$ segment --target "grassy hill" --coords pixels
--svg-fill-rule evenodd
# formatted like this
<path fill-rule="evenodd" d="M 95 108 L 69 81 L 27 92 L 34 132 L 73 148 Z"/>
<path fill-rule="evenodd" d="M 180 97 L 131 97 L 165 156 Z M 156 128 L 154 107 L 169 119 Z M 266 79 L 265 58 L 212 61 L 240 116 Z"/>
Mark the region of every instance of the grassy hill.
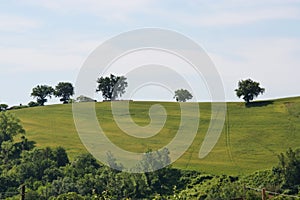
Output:
<path fill-rule="evenodd" d="M 194 169 L 207 172 L 207 173 L 236 175 L 249 173 L 257 170 L 269 168 L 277 164 L 277 155 L 281 152 L 285 152 L 288 147 L 296 148 L 300 146 L 300 97 L 294 98 L 279 99 L 273 101 L 257 102 L 246 108 L 243 102 L 227 103 L 227 113 L 226 122 L 221 136 L 217 144 L 213 150 L 205 159 L 198 159 L 198 153 L 209 124 L 210 118 L 210 103 L 200 103 L 201 114 L 198 134 L 193 143 L 183 156 L 172 165 L 175 167 L 186 169 Z M 72 113 L 72 105 L 49 105 L 51 106 L 29 108 L 18 110 L 12 110 L 21 121 L 26 131 L 27 137 L 36 142 L 36 146 L 40 147 L 51 146 L 61 146 L 65 147 L 72 158 L 86 150 L 79 138 L 75 128 Z M 109 102 L 96 103 L 96 111 L 98 119 L 102 127 L 109 139 L 117 145 L 127 150 L 137 152 L 143 152 L 150 148 L 155 149 L 162 147 L 172 140 L 176 132 L 180 122 L 180 109 L 178 103 L 160 102 L 130 102 L 130 108 L 131 116 L 136 123 L 140 125 L 147 125 L 150 121 L 148 114 L 149 109 L 151 105 L 158 103 L 165 107 L 168 114 L 168 119 L 163 129 L 156 135 L 148 139 L 134 138 L 123 133 L 117 126 L 113 120 Z"/>

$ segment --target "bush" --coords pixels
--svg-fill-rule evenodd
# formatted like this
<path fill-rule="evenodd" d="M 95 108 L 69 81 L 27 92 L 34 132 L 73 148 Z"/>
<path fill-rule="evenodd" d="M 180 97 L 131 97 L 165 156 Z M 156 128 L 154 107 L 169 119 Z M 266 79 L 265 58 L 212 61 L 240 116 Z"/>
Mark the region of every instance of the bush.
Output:
<path fill-rule="evenodd" d="M 19 106 L 13 106 L 8 109 L 11 110 L 18 109 L 29 108 L 27 107 L 29 106 L 20 104 Z"/>
<path fill-rule="evenodd" d="M 7 110 L 8 106 L 7 104 L 0 104 L 0 111 L 4 111 Z"/>
<path fill-rule="evenodd" d="M 55 199 L 57 200 L 84 200 L 84 198 L 80 195 L 74 192 L 69 192 L 69 193 L 60 195 Z"/>
<path fill-rule="evenodd" d="M 36 102 L 32 101 L 28 103 L 29 108 L 30 107 L 35 107 L 40 105 Z"/>

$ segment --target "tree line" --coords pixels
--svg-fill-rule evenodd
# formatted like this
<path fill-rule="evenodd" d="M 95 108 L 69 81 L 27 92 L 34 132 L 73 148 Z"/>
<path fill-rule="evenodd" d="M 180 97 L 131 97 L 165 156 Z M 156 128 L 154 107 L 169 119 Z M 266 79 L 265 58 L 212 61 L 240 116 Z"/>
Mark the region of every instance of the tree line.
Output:
<path fill-rule="evenodd" d="M 55 87 L 55 88 L 50 87 L 52 86 L 44 85 L 39 85 L 33 88 L 32 91 L 31 96 L 37 99 L 37 105 L 42 106 L 47 102 L 47 97 L 51 98 L 53 94 L 55 97 L 59 97 L 61 102 L 62 102 L 65 104 L 69 103 L 71 98 L 74 94 L 74 88 L 72 84 L 68 82 L 59 82 Z"/>
<path fill-rule="evenodd" d="M 120 96 L 125 93 L 125 90 L 128 85 L 127 80 L 126 82 L 126 77 L 122 76 L 116 76 L 112 74 L 111 73 L 109 77 L 100 77 L 97 81 L 98 85 L 96 91 L 97 92 L 102 92 L 102 95 L 105 100 L 115 100 Z M 237 97 L 241 98 L 248 104 L 257 97 L 265 92 L 265 88 L 260 87 L 260 83 L 252 80 L 253 79 L 247 79 L 243 80 L 238 81 L 238 88 L 236 89 L 235 90 Z M 174 96 L 173 98 L 178 102 L 185 102 L 193 98 L 193 96 L 189 90 L 180 88 L 174 91 Z"/>
<path fill-rule="evenodd" d="M 29 107 L 39 106 L 43 106 L 48 101 L 47 98 L 52 98 L 52 96 L 58 97 L 60 101 L 64 104 L 75 102 L 71 98 L 74 94 L 74 88 L 71 82 L 59 82 L 54 88 L 50 86 L 46 85 L 38 85 L 32 89 L 31 96 L 36 99 L 36 102 L 32 101 L 28 103 Z M 105 101 L 113 101 L 117 99 L 123 95 L 128 84 L 126 76 L 118 76 L 111 74 L 106 77 L 101 77 L 97 79 L 97 85 L 96 92 L 101 92 L 102 96 Z M 245 101 L 247 105 L 259 95 L 265 93 L 265 88 L 260 87 L 260 83 L 254 81 L 250 79 L 246 79 L 238 82 L 238 88 L 235 90 L 237 97 L 241 98 Z M 191 92 L 186 89 L 181 88 L 174 91 L 174 95 L 173 98 L 178 102 L 185 102 L 193 98 Z M 94 99 L 81 95 L 75 99 L 79 102 L 90 102 L 95 101 Z M 4 104 L 0 104 L 0 111 L 7 110 L 9 105 Z M 16 108 L 28 107 L 20 105 L 15 107 Z"/>
<path fill-rule="evenodd" d="M 116 100 L 118 97 L 123 95 L 128 84 L 126 80 L 126 77 L 122 76 L 116 76 L 112 74 L 111 73 L 109 77 L 100 77 L 97 81 L 98 85 L 96 91 L 97 92 L 101 92 L 104 99 L 107 100 Z M 265 88 L 260 87 L 260 83 L 253 80 L 249 78 L 244 80 L 240 80 L 238 83 L 238 88 L 236 89 L 235 90 L 237 97 L 241 98 L 248 104 L 257 97 L 265 92 Z M 173 98 L 178 102 L 185 102 L 193 98 L 193 96 L 189 90 L 180 88 L 174 91 L 174 96 Z"/>
<path fill-rule="evenodd" d="M 97 87 L 96 92 L 101 92 L 103 97 L 105 101 L 111 101 L 115 100 L 120 97 L 125 93 L 125 90 L 128 85 L 127 78 L 124 76 L 116 76 L 112 74 L 107 77 L 101 77 L 97 79 Z M 35 89 L 34 87 L 31 96 L 37 97 L 37 103 L 40 105 L 44 105 L 45 102 L 47 102 L 46 98 L 47 96 L 51 97 L 52 94 L 57 97 L 61 97 L 60 101 L 64 103 L 68 103 L 70 101 L 70 97 L 74 94 L 74 89 L 71 83 L 60 82 L 54 89 L 49 86 L 43 85 L 45 86 L 37 86 Z M 242 99 L 248 104 L 255 98 L 259 95 L 265 93 L 265 88 L 260 87 L 260 83 L 254 81 L 250 79 L 246 79 L 238 82 L 238 87 L 235 91 L 237 96 Z M 193 98 L 193 96 L 189 90 L 180 88 L 174 91 L 174 99 L 179 102 L 185 102 Z"/>

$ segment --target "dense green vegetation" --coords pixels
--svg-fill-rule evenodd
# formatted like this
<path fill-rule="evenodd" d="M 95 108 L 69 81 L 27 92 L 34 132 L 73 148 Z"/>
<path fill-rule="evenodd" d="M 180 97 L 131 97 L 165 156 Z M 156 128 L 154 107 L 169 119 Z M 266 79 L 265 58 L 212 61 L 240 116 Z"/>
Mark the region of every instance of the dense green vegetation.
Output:
<path fill-rule="evenodd" d="M 258 102 L 254 102 L 247 107 L 242 103 L 238 102 L 234 103 L 227 103 L 228 109 L 226 122 L 220 139 L 211 153 L 204 159 L 199 159 L 198 156 L 199 149 L 207 129 L 210 119 L 210 103 L 200 103 L 201 118 L 199 131 L 192 145 L 188 150 L 173 166 L 180 169 L 195 170 L 213 174 L 244 175 L 258 170 L 269 169 L 277 163 L 277 155 L 286 151 L 289 147 L 294 148 L 299 147 L 300 141 L 300 134 L 298 134 L 300 127 L 300 98 L 290 98 L 271 101 Z M 85 148 L 82 144 L 77 134 L 72 116 L 72 105 L 49 105 L 51 106 L 29 108 L 9 111 L 15 113 L 17 117 L 21 120 L 23 126 L 27 133 L 27 138 L 36 142 L 36 147 L 43 147 L 47 146 L 52 147 L 62 146 L 66 149 L 72 161 L 78 155 L 86 152 Z M 101 125 L 108 137 L 115 143 L 124 149 L 136 152 L 144 152 L 148 149 L 157 149 L 167 144 L 173 137 L 176 133 L 180 120 L 180 109 L 178 103 L 157 102 L 130 102 L 130 109 L 133 120 L 140 125 L 146 125 L 151 121 L 148 115 L 149 107 L 154 104 L 159 103 L 168 111 L 168 120 L 161 132 L 153 137 L 145 139 L 140 139 L 131 137 L 121 131 L 116 125 L 113 120 L 110 107 L 110 102 L 96 103 L 97 115 Z M 123 106 L 122 101 L 119 106 Z"/>
<path fill-rule="evenodd" d="M 254 189 L 265 187 L 269 190 L 292 195 L 296 195 L 299 191 L 300 182 L 298 178 L 300 175 L 300 150 L 294 151 L 289 149 L 286 154 L 279 155 L 279 164 L 271 170 L 257 172 L 247 176 L 236 177 L 223 175 L 219 176 L 207 174 L 196 171 L 191 171 L 175 169 L 170 166 L 151 173 L 129 173 L 117 171 L 98 162 L 89 154 L 82 154 L 77 156 L 71 163 L 64 148 L 60 147 L 54 148 L 47 147 L 42 149 L 33 147 L 33 143 L 22 136 L 22 142 L 14 142 L 10 137 L 6 140 L 1 140 L 0 157 L 2 158 L 0 164 L 0 198 L 10 199 L 12 200 L 21 198 L 18 190 L 19 186 L 26 185 L 26 191 L 25 195 L 26 199 L 45 200 L 43 199 L 61 200 L 68 199 L 72 200 L 89 199 L 93 200 L 112 199 L 231 199 L 242 198 L 251 200 L 260 199 L 260 192 Z M 154 156 L 150 158 L 147 156 L 147 162 L 140 161 L 140 167 L 148 167 L 147 164 L 151 158 L 157 162 L 164 162 L 165 158 L 159 159 Z M 4 128 L 2 133 L 10 132 L 10 128 Z M 7 148 L 7 142 L 11 142 L 10 148 Z M 111 161 L 110 165 L 117 165 L 119 164 Z M 112 154 L 110 160 L 114 161 Z M 6 120 L 1 119 L 1 123 Z M 8 125 L 12 122 L 8 120 Z M 168 156 L 167 150 L 165 156 Z"/>

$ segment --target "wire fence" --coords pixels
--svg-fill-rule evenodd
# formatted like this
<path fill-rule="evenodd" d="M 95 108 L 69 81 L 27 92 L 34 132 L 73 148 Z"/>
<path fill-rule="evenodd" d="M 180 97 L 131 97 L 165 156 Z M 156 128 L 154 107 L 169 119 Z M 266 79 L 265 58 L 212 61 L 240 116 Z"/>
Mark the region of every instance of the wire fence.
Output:
<path fill-rule="evenodd" d="M 275 197 L 278 196 L 287 197 L 295 199 L 300 199 L 300 196 L 293 195 L 283 194 L 277 192 L 269 191 L 263 188 L 254 188 L 247 186 L 244 187 L 244 188 L 249 190 L 253 190 L 257 192 L 262 192 L 262 196 L 267 195 L 271 195 Z M 15 196 L 20 194 L 19 190 L 14 192 L 0 192 L 0 200 L 4 200 L 9 197 Z M 237 198 L 240 199 L 245 199 L 241 197 L 242 198 Z"/>
<path fill-rule="evenodd" d="M 278 193 L 276 192 L 266 190 L 263 188 L 254 188 L 246 186 L 245 188 L 248 189 L 253 190 L 258 192 L 262 192 L 264 190 L 266 194 L 276 196 L 288 197 L 296 199 L 300 199 L 300 196 L 291 195 Z"/>

